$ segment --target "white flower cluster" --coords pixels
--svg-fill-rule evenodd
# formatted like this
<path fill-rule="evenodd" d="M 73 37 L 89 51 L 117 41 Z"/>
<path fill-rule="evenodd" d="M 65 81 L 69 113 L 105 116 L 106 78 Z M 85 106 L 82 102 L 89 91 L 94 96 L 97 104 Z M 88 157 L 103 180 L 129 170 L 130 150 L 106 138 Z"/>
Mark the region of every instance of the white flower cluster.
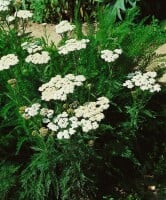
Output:
<path fill-rule="evenodd" d="M 31 11 L 27 10 L 20 10 L 16 12 L 15 15 L 17 17 L 25 20 L 26 19 L 31 18 L 33 15 Z"/>
<path fill-rule="evenodd" d="M 40 111 L 40 115 L 45 118 L 42 119 L 43 124 L 44 123 L 49 123 L 51 118 L 53 117 L 54 111 L 54 110 L 46 108 L 42 108 Z"/>
<path fill-rule="evenodd" d="M 28 119 L 35 116 L 39 114 L 40 109 L 41 105 L 38 103 L 33 103 L 35 104 L 31 104 L 33 105 L 29 107 L 26 107 L 24 112 L 23 115 L 24 118 Z"/>
<path fill-rule="evenodd" d="M 157 75 L 157 73 L 153 71 L 148 71 L 150 72 L 142 73 L 141 71 L 137 71 L 133 73 L 130 73 L 128 76 L 129 80 L 127 80 L 123 83 L 123 87 L 124 86 L 130 89 L 134 88 L 135 86 L 140 88 L 141 90 L 146 91 L 144 90 L 149 91 L 153 93 L 154 92 L 159 92 L 161 90 L 161 86 L 157 83 L 156 84 L 156 79 L 155 79 Z"/>
<path fill-rule="evenodd" d="M 67 95 L 74 92 L 75 86 L 81 86 L 86 79 L 85 78 L 83 75 L 78 75 L 76 76 L 72 74 L 68 74 L 63 78 L 59 75 L 56 76 L 52 78 L 51 79 L 49 82 L 44 84 L 40 87 L 39 86 L 39 91 L 43 92 L 42 93 L 42 100 L 48 101 L 53 100 L 59 100 L 64 101 L 67 99 Z"/>
<path fill-rule="evenodd" d="M 71 25 L 67 20 L 65 20 L 61 21 L 58 25 L 55 26 L 55 32 L 58 34 L 62 34 L 66 32 L 71 31 L 75 28 L 75 25 Z"/>
<path fill-rule="evenodd" d="M 41 46 L 36 43 L 38 42 L 25 42 L 21 44 L 22 49 L 26 50 L 29 54 L 32 54 L 42 50 L 42 47 Z"/>
<path fill-rule="evenodd" d="M 109 108 L 109 100 L 105 97 L 99 97 L 96 102 L 89 102 L 84 105 L 79 107 L 74 111 L 77 118 L 79 118 L 80 122 L 80 126 L 82 127 L 82 131 L 85 132 L 89 132 L 90 130 L 94 130 L 98 128 L 99 126 L 99 124 L 98 124 L 104 117 L 103 111 Z"/>
<path fill-rule="evenodd" d="M 0 12 L 3 11 L 8 11 L 9 9 L 9 7 L 11 0 L 0 0 Z"/>
<path fill-rule="evenodd" d="M 0 62 L 0 71 L 5 70 L 3 69 L 8 69 L 11 67 L 9 66 L 13 66 L 16 65 L 19 61 L 17 56 L 13 54 L 8 54 L 8 55 L 1 57 Z"/>
<path fill-rule="evenodd" d="M 58 139 L 68 139 L 74 134 L 78 131 L 78 129 L 85 133 L 96 129 L 99 127 L 99 123 L 104 117 L 103 111 L 109 108 L 109 99 L 105 97 L 99 97 L 96 102 L 88 102 L 81 106 L 74 106 L 69 112 L 69 109 L 55 116 L 54 110 L 46 108 L 42 108 L 40 104 L 36 103 L 29 107 L 24 106 L 20 108 L 20 112 L 26 120 L 35 116 L 40 116 L 41 122 L 45 124 L 42 128 L 37 131 L 38 134 L 42 136 L 51 135 L 56 135 Z M 59 75 L 54 77 L 47 83 L 42 85 L 39 89 L 42 93 L 42 100 L 48 101 L 52 99 L 56 100 L 60 100 L 64 101 L 67 97 L 67 94 L 74 92 L 75 86 L 81 86 L 86 79 L 83 75 L 78 75 L 68 74 L 63 78 Z M 69 108 L 65 106 L 62 108 Z M 76 103 L 73 102 L 71 105 Z"/>
<path fill-rule="evenodd" d="M 14 21 L 15 20 L 15 16 L 7 16 L 6 19 L 7 22 L 9 23 Z"/>
<path fill-rule="evenodd" d="M 70 117 L 67 112 L 64 112 L 53 118 L 52 121 L 47 124 L 47 128 L 52 131 L 55 132 L 57 132 L 57 138 L 60 139 L 64 138 L 65 139 L 69 139 L 71 136 L 72 135 L 76 133 L 78 127 L 79 128 L 80 127 L 81 128 L 83 132 L 89 132 L 89 131 L 97 129 L 99 127 L 99 123 L 104 117 L 103 111 L 109 108 L 109 100 L 105 97 L 99 97 L 96 102 L 89 102 L 82 106 L 81 106 L 74 110 L 74 115 Z"/>
<path fill-rule="evenodd" d="M 69 117 L 68 113 L 64 112 L 62 113 L 57 116 L 53 118 L 52 122 L 48 123 L 47 126 L 48 129 L 53 131 L 56 132 L 57 132 L 57 138 L 59 139 L 66 138 L 64 139 L 69 139 L 71 135 L 72 135 L 76 132 L 76 128 L 80 127 L 79 126 L 79 123 L 77 118 L 75 116 Z"/>
<path fill-rule="evenodd" d="M 67 53 L 72 52 L 78 50 L 85 49 L 87 45 L 88 42 L 89 44 L 89 39 L 75 40 L 77 39 L 70 39 L 66 41 L 64 46 L 59 47 L 58 49 L 58 53 L 64 55 L 69 54 Z"/>
<path fill-rule="evenodd" d="M 115 49 L 114 51 L 108 50 L 102 50 L 101 53 L 101 58 L 105 60 L 105 61 L 111 63 L 109 62 L 113 62 L 118 59 L 120 54 L 122 54 L 122 50 L 120 49 Z"/>
<path fill-rule="evenodd" d="M 41 53 L 37 53 L 33 54 L 27 56 L 25 60 L 27 63 L 40 64 L 45 64 L 49 62 L 50 61 L 50 57 L 47 51 L 42 51 Z"/>
<path fill-rule="evenodd" d="M 52 109 L 42 108 L 40 110 L 41 105 L 39 103 L 35 103 L 30 107 L 26 107 L 24 112 L 22 115 L 25 119 L 29 119 L 38 115 L 42 116 L 42 122 L 45 124 L 47 124 L 47 129 L 54 132 L 57 132 L 57 138 L 62 139 L 62 138 L 69 139 L 71 135 L 73 135 L 76 131 L 75 129 L 79 126 L 77 122 L 77 118 L 73 116 L 74 117 L 69 117 L 67 113 L 65 112 L 64 112 L 60 114 L 55 117 L 53 117 L 54 112 Z"/>
<path fill-rule="evenodd" d="M 80 106 L 74 110 L 72 116 L 71 116 L 66 112 L 61 112 L 63 113 L 56 115 L 58 116 L 54 116 L 54 111 L 51 109 L 45 108 L 41 108 L 41 105 L 38 103 L 33 104 L 32 106 L 28 107 L 25 108 L 23 113 L 22 114 L 25 119 L 29 119 L 38 115 L 42 117 L 42 123 L 46 124 L 46 125 L 45 129 L 49 130 L 52 132 L 57 134 L 57 138 L 60 139 L 68 139 L 72 136 L 71 135 L 75 134 L 78 128 L 81 128 L 83 132 L 87 133 L 88 132 L 96 129 L 99 127 L 99 123 L 104 117 L 103 111 L 109 108 L 109 100 L 105 97 L 99 97 L 96 102 L 89 102 L 82 106 Z"/>

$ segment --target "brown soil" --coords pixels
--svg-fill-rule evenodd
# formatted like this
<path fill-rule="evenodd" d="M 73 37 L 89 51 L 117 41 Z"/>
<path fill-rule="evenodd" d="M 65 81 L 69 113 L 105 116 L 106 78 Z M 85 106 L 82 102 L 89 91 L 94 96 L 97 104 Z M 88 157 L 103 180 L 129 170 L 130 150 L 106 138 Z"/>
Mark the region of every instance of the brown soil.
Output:
<path fill-rule="evenodd" d="M 39 38 L 44 37 L 48 42 L 48 44 L 51 44 L 52 41 L 56 46 L 58 44 L 61 39 L 61 36 L 59 35 L 55 32 L 55 25 L 53 24 L 49 24 L 45 23 L 41 24 L 35 23 L 29 23 L 26 29 L 27 34 L 28 33 L 30 32 L 32 37 Z M 87 25 L 85 22 L 82 26 L 82 30 L 85 36 L 86 34 L 87 36 L 87 34 L 90 30 L 89 31 Z M 96 24 L 94 24 L 94 30 L 96 30 Z"/>
<path fill-rule="evenodd" d="M 157 55 L 165 55 L 166 53 L 166 44 L 164 44 L 160 46 L 155 52 Z"/>
<path fill-rule="evenodd" d="M 159 69 L 160 68 L 166 69 L 166 44 L 161 45 L 157 50 L 156 48 L 155 52 L 156 56 L 154 58 L 151 62 L 147 67 L 147 69 L 146 67 L 147 71 L 154 71 Z M 164 73 L 162 77 L 158 80 L 161 83 L 166 84 L 166 73 Z"/>
<path fill-rule="evenodd" d="M 44 24 L 30 23 L 27 28 L 26 31 L 26 32 L 30 32 L 31 34 L 31 36 L 38 38 L 44 37 L 48 43 L 49 44 L 51 44 L 52 41 L 56 46 L 58 44 L 61 39 L 61 38 L 55 31 L 55 25 L 51 24 Z"/>

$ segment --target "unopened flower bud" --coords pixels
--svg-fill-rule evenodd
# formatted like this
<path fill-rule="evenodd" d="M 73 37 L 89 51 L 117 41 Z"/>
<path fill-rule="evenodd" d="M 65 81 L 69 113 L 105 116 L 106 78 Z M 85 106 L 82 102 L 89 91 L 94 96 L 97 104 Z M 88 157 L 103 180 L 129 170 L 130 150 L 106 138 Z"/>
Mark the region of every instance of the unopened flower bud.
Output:
<path fill-rule="evenodd" d="M 70 108 L 68 109 L 67 110 L 68 115 L 69 114 L 73 114 L 74 112 L 74 110 Z"/>
<path fill-rule="evenodd" d="M 68 108 L 68 104 L 63 104 L 63 108 L 66 109 Z"/>
<path fill-rule="evenodd" d="M 36 136 L 37 135 L 37 131 L 35 130 L 33 131 L 32 131 L 31 135 L 34 136 Z"/>
<path fill-rule="evenodd" d="M 94 147 L 94 140 L 89 140 L 88 142 L 88 146 L 92 147 L 93 145 Z"/>
<path fill-rule="evenodd" d="M 87 88 L 90 89 L 91 89 L 92 85 L 93 84 L 88 83 L 90 84 L 87 84 Z"/>
<path fill-rule="evenodd" d="M 12 87 L 16 87 L 15 86 L 17 82 L 17 80 L 15 79 L 10 79 L 6 82 Z"/>
<path fill-rule="evenodd" d="M 55 136 L 55 132 L 53 130 L 50 135 L 51 137 Z"/>
<path fill-rule="evenodd" d="M 22 2 L 22 0 L 15 0 L 14 2 L 14 6 L 19 7 L 21 6 Z"/>
<path fill-rule="evenodd" d="M 19 108 L 19 113 L 22 114 L 24 113 L 26 108 L 27 108 L 27 106 L 23 106 Z"/>
<path fill-rule="evenodd" d="M 41 136 L 45 137 L 48 133 L 48 129 L 44 127 L 43 127 L 39 129 L 39 132 Z"/>

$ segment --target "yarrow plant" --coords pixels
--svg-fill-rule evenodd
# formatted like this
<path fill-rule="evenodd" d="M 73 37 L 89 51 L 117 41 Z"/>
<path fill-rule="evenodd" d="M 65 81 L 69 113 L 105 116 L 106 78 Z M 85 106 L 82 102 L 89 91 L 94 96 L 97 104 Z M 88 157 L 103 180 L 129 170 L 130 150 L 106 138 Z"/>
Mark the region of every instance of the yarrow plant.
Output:
<path fill-rule="evenodd" d="M 109 102 L 108 98 L 104 97 L 99 97 L 96 102 L 88 102 L 83 105 L 78 107 L 74 109 L 69 113 L 65 111 L 57 115 L 56 114 L 53 109 L 43 108 L 40 103 L 36 103 L 29 107 L 26 107 L 22 115 L 25 119 L 29 119 L 36 116 L 40 116 L 43 124 L 46 124 L 46 127 L 42 127 L 42 131 L 43 130 L 48 133 L 50 132 L 51 135 L 56 135 L 58 139 L 69 139 L 72 135 L 76 133 L 80 127 L 82 132 L 86 133 L 90 131 L 95 130 L 99 127 L 99 123 L 104 117 L 103 111 L 109 108 Z M 41 91 L 46 90 L 49 88 L 54 88 L 52 89 L 56 91 L 46 92 L 48 93 L 44 94 L 50 98 L 41 98 L 47 101 L 51 99 L 57 100 L 58 95 L 60 90 L 61 96 L 65 95 L 65 101 L 66 99 L 66 95 L 74 92 L 74 85 L 80 86 L 85 79 L 85 77 L 81 75 L 75 76 L 71 74 L 67 74 L 64 79 L 59 76 L 57 76 L 50 81 L 50 82 L 43 85 L 39 88 Z M 64 98 L 60 98 L 60 100 L 64 101 Z M 66 86 L 70 86 L 67 89 Z M 45 137 L 48 134 L 44 134 Z M 40 134 L 41 130 L 40 129 L 39 134 Z M 72 91 L 69 89 L 72 88 Z"/>
<path fill-rule="evenodd" d="M 87 45 L 88 42 L 89 44 L 89 39 L 75 40 L 77 39 L 70 39 L 68 40 L 64 43 L 66 44 L 58 48 L 58 53 L 64 55 L 65 55 L 71 52 L 78 50 L 85 49 Z"/>
<path fill-rule="evenodd" d="M 57 34 L 61 34 L 65 33 L 69 31 L 73 31 L 71 30 L 75 29 L 75 25 L 71 25 L 67 20 L 64 20 L 62 21 L 58 24 L 55 26 L 55 31 Z"/>
<path fill-rule="evenodd" d="M 32 54 L 28 55 L 25 60 L 27 63 L 40 64 L 46 64 L 50 61 L 50 57 L 48 52 L 46 51 L 42 51 L 41 53 L 37 53 L 39 52 Z M 32 49 L 31 49 L 32 51 L 34 50 Z M 40 47 L 39 48 L 40 50 Z"/>
<path fill-rule="evenodd" d="M 0 167 L 0 178 L 3 182 L 0 186 L 1 199 L 27 199 L 84 200 L 104 199 L 104 190 L 100 191 L 104 181 L 98 175 L 101 171 L 105 173 L 103 177 L 109 176 L 109 181 L 115 176 L 115 185 L 109 182 L 112 192 L 115 188 L 117 197 L 116 185 L 120 189 L 127 188 L 120 179 L 123 173 L 118 165 L 113 162 L 117 159 L 130 165 L 134 170 L 141 169 L 142 162 L 139 148 L 143 137 L 150 139 L 149 134 L 144 134 L 150 128 L 146 128 L 160 117 L 157 123 L 163 125 L 162 116 L 156 115 L 153 102 L 156 106 L 156 96 L 153 92 L 160 91 L 161 87 L 157 82 L 157 72 L 135 72 L 127 75 L 129 64 L 131 69 L 135 67 L 136 63 L 142 59 L 142 47 L 148 38 L 147 46 L 156 44 L 154 40 L 154 34 L 158 33 L 153 24 L 151 28 L 153 38 L 143 30 L 145 37 L 140 45 L 136 40 L 143 36 L 139 33 L 141 25 L 135 30 L 129 16 L 125 26 L 123 22 L 116 25 L 112 24 L 107 27 L 103 22 L 101 27 L 97 20 L 97 30 L 88 30 L 86 38 L 91 39 L 69 39 L 70 35 L 66 33 L 75 27 L 67 22 L 60 23 L 56 31 L 62 34 L 63 39 L 58 47 L 52 43 L 49 47 L 47 41 L 34 39 L 24 31 L 27 24 L 27 19 L 32 15 L 26 14 L 16 18 L 13 25 L 5 21 L 12 22 L 12 18 L 9 13 L 14 13 L 14 9 L 19 12 L 19 5 L 6 14 L 5 12 L 3 20 L 6 27 L 0 31 L 0 46 L 2 58 L 0 58 L 0 93 L 0 118 L 2 122 L 0 126 L 0 141 L 3 157 Z M 120 45 L 125 52 L 121 57 L 122 49 L 111 50 L 103 49 L 105 45 L 111 48 Z M 82 38 L 81 27 L 77 27 L 78 38 Z M 7 170 L 11 162 L 13 171 Z M 147 171 L 145 166 L 144 171 L 138 171 L 140 175 Z M 28 153 L 24 159 L 20 158 L 24 153 Z M 115 31 L 108 31 L 114 26 Z M 19 28 L 22 34 L 18 37 Z M 101 68 L 102 64 L 109 68 Z M 17 188 L 16 194 L 11 192 Z M 123 199 L 121 194 L 118 199 Z M 10 54 L 4 52 L 16 52 Z M 154 142 L 155 149 L 158 146 Z M 9 142 L 13 141 L 12 147 Z M 18 67 L 11 67 L 17 64 Z M 124 34 L 121 38 L 122 30 Z M 123 197 L 127 199 L 127 194 Z M 113 23 L 111 19 L 109 23 Z"/>
<path fill-rule="evenodd" d="M 67 99 L 67 95 L 74 92 L 75 85 L 76 86 L 81 86 L 86 79 L 85 78 L 83 75 L 78 75 L 76 76 L 72 74 L 68 74 L 63 78 L 59 75 L 56 76 L 52 78 L 51 79 L 49 82 L 44 84 L 40 87 L 39 86 L 39 91 L 42 92 L 42 100 L 48 101 L 53 100 L 57 100 L 64 101 Z"/>
<path fill-rule="evenodd" d="M 42 117 L 42 123 L 47 125 L 45 126 L 47 127 L 41 127 L 50 131 L 51 135 L 56 135 L 58 139 L 69 139 L 72 135 L 76 133 L 78 128 L 80 127 L 82 131 L 82 132 L 86 133 L 90 131 L 95 130 L 99 127 L 99 123 L 104 117 L 103 111 L 109 108 L 109 100 L 105 97 L 101 97 L 95 102 L 88 102 L 84 105 L 77 108 L 77 109 L 73 110 L 73 114 L 70 114 L 64 111 L 56 116 L 53 116 L 54 112 L 52 109 L 42 108 L 40 109 L 41 105 L 37 103 L 33 104 L 32 106 L 28 107 L 25 108 L 25 112 L 22 114 L 25 119 L 29 119 L 38 115 Z M 83 114 L 83 112 L 81 116 L 81 112 L 84 110 L 88 112 L 88 113 Z"/>
<path fill-rule="evenodd" d="M 21 44 L 22 49 L 25 50 L 30 54 L 32 54 L 42 50 L 42 46 L 41 46 L 36 42 L 25 42 Z"/>
<path fill-rule="evenodd" d="M 102 50 L 101 53 L 101 58 L 105 60 L 105 61 L 110 63 L 113 62 L 118 59 L 121 54 L 122 54 L 122 50 L 120 49 L 116 49 L 113 51 L 109 50 L 105 49 L 107 50 Z"/>
<path fill-rule="evenodd" d="M 28 119 L 37 115 L 41 106 L 39 103 L 36 103 L 32 104 L 32 106 L 23 108 L 25 109 L 23 116 L 24 118 Z"/>
<path fill-rule="evenodd" d="M 16 12 L 15 15 L 16 17 L 24 20 L 32 17 L 33 15 L 31 11 L 27 10 L 20 10 Z"/>
<path fill-rule="evenodd" d="M 15 16 L 7 16 L 6 19 L 7 22 L 10 23 L 14 21 L 16 19 Z"/>
<path fill-rule="evenodd" d="M 88 102 L 84 105 L 83 106 L 79 106 L 78 108 L 74 110 L 75 116 L 80 119 L 80 123 L 83 132 L 89 132 L 91 130 L 97 129 L 99 126 L 98 122 L 100 122 L 104 117 L 103 111 L 109 108 L 109 102 L 108 98 L 104 97 L 99 97 L 96 102 Z"/>
<path fill-rule="evenodd" d="M 9 6 L 11 2 L 11 0 L 1 0 L 0 3 L 0 12 L 7 11 L 9 10 Z"/>
<path fill-rule="evenodd" d="M 137 71 L 133 73 L 130 73 L 128 76 L 129 80 L 126 80 L 123 84 L 123 86 L 128 88 L 131 89 L 135 87 L 139 87 L 141 90 L 146 91 L 150 91 L 151 93 L 155 92 L 159 92 L 161 90 L 161 86 L 157 83 L 156 82 L 157 73 L 153 71 L 148 71 L 150 72 L 142 73 L 141 71 Z"/>
<path fill-rule="evenodd" d="M 47 128 L 55 132 L 59 132 L 57 134 L 57 138 L 59 139 L 66 138 L 64 139 L 69 139 L 72 135 L 76 133 L 78 128 L 80 127 L 82 131 L 82 132 L 86 133 L 90 131 L 95 130 L 99 127 L 99 123 L 104 117 L 103 111 L 109 108 L 109 100 L 105 97 L 99 97 L 96 102 L 89 102 L 85 103 L 85 105 L 79 107 L 73 110 L 73 114 L 71 116 L 66 112 L 64 112 L 53 118 L 51 122 L 48 123 Z"/>
<path fill-rule="evenodd" d="M 0 71 L 7 69 L 11 68 L 10 67 L 15 65 L 18 64 L 19 61 L 17 56 L 14 54 L 10 54 L 6 55 L 2 57 L 1 56 L 0 63 Z"/>

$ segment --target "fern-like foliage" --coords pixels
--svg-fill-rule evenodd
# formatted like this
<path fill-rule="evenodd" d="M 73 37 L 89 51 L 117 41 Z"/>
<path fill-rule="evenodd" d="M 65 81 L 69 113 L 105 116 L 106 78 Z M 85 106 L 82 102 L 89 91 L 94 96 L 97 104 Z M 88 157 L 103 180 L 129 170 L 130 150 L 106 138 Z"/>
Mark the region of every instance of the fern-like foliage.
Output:
<path fill-rule="evenodd" d="M 16 175 L 19 169 L 19 167 L 13 164 L 11 164 L 7 162 L 1 162 L 0 165 L 0 199 L 2 200 L 6 200 L 10 199 L 10 195 L 12 194 L 12 188 L 13 190 L 15 186 L 16 188 L 17 182 L 17 177 Z"/>
<path fill-rule="evenodd" d="M 44 200 L 49 198 L 49 194 L 52 192 L 51 187 L 56 197 L 55 199 L 58 199 L 58 189 L 56 173 L 55 168 L 56 170 L 56 153 L 54 150 L 54 144 L 52 138 L 49 138 L 46 142 L 42 139 L 44 138 L 37 137 L 35 142 L 36 146 L 31 148 L 35 151 L 30 161 L 23 171 L 22 172 L 20 176 L 21 189 L 19 192 L 19 199 Z"/>

